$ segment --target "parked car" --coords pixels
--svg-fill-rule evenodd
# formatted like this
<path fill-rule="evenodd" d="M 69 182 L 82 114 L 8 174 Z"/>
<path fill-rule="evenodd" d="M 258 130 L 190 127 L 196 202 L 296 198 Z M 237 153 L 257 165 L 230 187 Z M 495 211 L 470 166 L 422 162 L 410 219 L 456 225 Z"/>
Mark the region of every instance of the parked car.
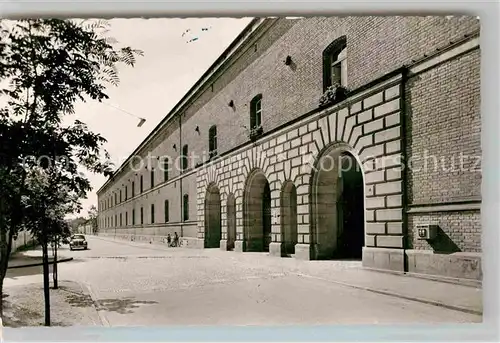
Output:
<path fill-rule="evenodd" d="M 71 237 L 69 245 L 71 251 L 75 249 L 82 249 L 87 250 L 88 245 L 84 235 L 80 234 L 76 234 Z"/>

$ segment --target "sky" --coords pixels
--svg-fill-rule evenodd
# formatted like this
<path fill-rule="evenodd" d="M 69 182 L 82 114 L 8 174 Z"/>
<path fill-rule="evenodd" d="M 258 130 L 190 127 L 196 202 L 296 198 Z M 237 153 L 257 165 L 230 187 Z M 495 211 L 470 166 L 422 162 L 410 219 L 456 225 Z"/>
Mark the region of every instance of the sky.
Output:
<path fill-rule="evenodd" d="M 120 45 L 125 45 L 144 51 L 144 56 L 138 58 L 136 66 L 119 69 L 120 84 L 116 87 L 110 86 L 107 93 L 111 99 L 105 101 L 108 105 L 95 102 L 80 103 L 75 106 L 76 115 L 71 118 L 80 120 L 88 125 L 89 129 L 101 135 L 108 140 L 104 147 L 110 154 L 116 168 L 129 156 L 222 53 L 253 18 L 206 18 L 168 19 L 113 19 L 109 21 L 111 25 L 109 35 L 117 39 Z M 83 210 L 77 215 L 86 216 L 90 206 L 98 204 L 96 192 L 107 180 L 104 176 L 85 172 L 93 188 L 86 199 L 82 199 Z M 139 119 L 124 113 L 125 111 L 147 120 L 141 128 L 137 127 Z M 196 36 L 198 40 L 186 43 Z M 190 32 L 183 34 L 189 28 Z"/>

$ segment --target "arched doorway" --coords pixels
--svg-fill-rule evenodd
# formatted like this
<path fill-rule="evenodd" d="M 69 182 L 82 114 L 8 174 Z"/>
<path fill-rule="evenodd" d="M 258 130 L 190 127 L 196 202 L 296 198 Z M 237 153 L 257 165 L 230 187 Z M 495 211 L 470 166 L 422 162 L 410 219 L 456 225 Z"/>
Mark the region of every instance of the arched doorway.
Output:
<path fill-rule="evenodd" d="M 269 182 L 262 171 L 254 171 L 248 178 L 245 189 L 244 200 L 244 221 L 245 251 L 264 252 L 268 252 L 271 239 L 271 194 Z"/>
<path fill-rule="evenodd" d="M 336 145 L 326 150 L 319 159 L 313 176 L 312 193 L 313 216 L 312 220 L 313 224 L 312 241 L 314 259 L 345 259 L 349 258 L 361 259 L 364 242 L 365 211 L 364 206 L 364 181 L 361 167 L 348 146 L 342 145 Z"/>
<path fill-rule="evenodd" d="M 236 236 L 236 200 L 234 194 L 229 194 L 227 200 L 227 212 L 226 210 L 227 218 L 227 250 L 234 250 L 235 246 Z"/>
<path fill-rule="evenodd" d="M 205 248 L 215 248 L 220 247 L 221 233 L 221 201 L 220 192 L 217 186 L 211 183 L 207 189 L 205 200 L 205 237 L 204 242 Z"/>
<path fill-rule="evenodd" d="M 295 246 L 297 243 L 297 194 L 295 185 L 291 181 L 287 181 L 283 186 L 281 194 L 281 223 L 282 243 L 283 245 L 282 250 L 284 256 L 289 256 L 295 254 Z"/>

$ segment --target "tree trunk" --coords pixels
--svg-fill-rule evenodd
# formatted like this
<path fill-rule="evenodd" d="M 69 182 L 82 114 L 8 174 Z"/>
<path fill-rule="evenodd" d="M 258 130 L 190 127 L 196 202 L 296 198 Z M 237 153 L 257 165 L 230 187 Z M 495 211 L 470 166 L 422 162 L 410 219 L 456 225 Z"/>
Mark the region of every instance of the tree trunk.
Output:
<path fill-rule="evenodd" d="M 45 326 L 50 326 L 50 304 L 49 273 L 48 250 L 47 240 L 42 241 L 43 261 L 43 276 L 44 290 L 45 312 Z"/>
<path fill-rule="evenodd" d="M 7 231 L 6 227 L 2 227 L 3 221 L 0 225 L 0 316 L 3 322 L 3 282 L 7 272 L 8 266 L 8 261 L 10 256 L 11 248 L 12 250 L 13 231 L 12 229 Z"/>
<path fill-rule="evenodd" d="M 3 323 L 3 282 L 4 278 L 0 278 L 0 318 L 2 321 L 2 325 Z"/>
<path fill-rule="evenodd" d="M 54 247 L 53 266 L 53 273 L 52 271 L 53 279 L 53 287 L 54 289 L 58 289 L 58 282 L 57 263 L 57 255 L 58 243 L 58 239 L 56 238 L 54 243 Z"/>

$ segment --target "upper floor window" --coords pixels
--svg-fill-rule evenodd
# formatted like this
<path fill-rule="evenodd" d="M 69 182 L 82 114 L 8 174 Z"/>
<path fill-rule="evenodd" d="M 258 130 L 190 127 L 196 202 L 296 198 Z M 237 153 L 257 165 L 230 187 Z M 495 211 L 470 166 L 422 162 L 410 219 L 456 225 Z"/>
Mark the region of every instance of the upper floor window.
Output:
<path fill-rule="evenodd" d="M 323 68 L 324 72 L 323 79 L 323 84 L 324 92 L 329 87 L 336 84 L 346 87 L 347 85 L 347 52 L 346 37 L 342 36 L 331 43 L 323 52 Z"/>
<path fill-rule="evenodd" d="M 262 126 L 262 94 L 259 94 L 252 99 L 250 103 L 250 129 L 254 129 L 258 128 Z"/>
<path fill-rule="evenodd" d="M 214 125 L 209 129 L 209 158 L 212 158 L 217 155 L 217 127 L 218 126 Z"/>
<path fill-rule="evenodd" d="M 165 157 L 162 163 L 163 173 L 164 182 L 167 182 L 169 178 L 169 161 L 168 157 Z"/>
<path fill-rule="evenodd" d="M 141 175 L 140 178 L 140 193 L 143 193 L 143 175 Z"/>
<path fill-rule="evenodd" d="M 185 194 L 183 197 L 183 220 L 185 221 L 189 220 L 189 198 L 188 194 Z"/>
<path fill-rule="evenodd" d="M 169 201 L 167 200 L 165 200 L 164 205 L 164 211 L 165 223 L 169 222 Z"/>
<path fill-rule="evenodd" d="M 155 184 L 155 172 L 153 168 L 150 173 L 150 180 L 151 188 L 154 188 Z"/>
<path fill-rule="evenodd" d="M 187 169 L 188 169 L 188 146 L 187 144 L 183 146 L 182 151 L 182 169 L 183 171 Z"/>
<path fill-rule="evenodd" d="M 132 182 L 131 187 L 131 196 L 134 197 L 135 195 L 135 182 Z"/>
<path fill-rule="evenodd" d="M 117 193 L 114 193 L 114 204 L 116 205 L 118 203 L 117 200 Z"/>
<path fill-rule="evenodd" d="M 125 201 L 128 200 L 128 186 L 125 186 Z"/>
<path fill-rule="evenodd" d="M 120 190 L 119 195 L 120 204 L 122 201 L 122 190 Z"/>

